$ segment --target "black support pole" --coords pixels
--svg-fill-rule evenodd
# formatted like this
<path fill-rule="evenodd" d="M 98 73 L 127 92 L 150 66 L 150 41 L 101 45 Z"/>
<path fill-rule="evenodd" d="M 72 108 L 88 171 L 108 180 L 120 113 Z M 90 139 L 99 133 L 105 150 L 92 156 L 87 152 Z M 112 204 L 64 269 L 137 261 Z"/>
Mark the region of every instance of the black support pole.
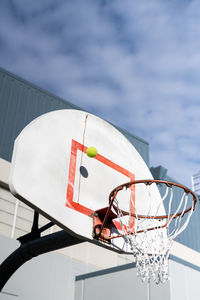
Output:
<path fill-rule="evenodd" d="M 0 292 L 4 286 L 17 269 L 21 267 L 24 263 L 41 254 L 60 249 L 65 247 L 74 245 L 85 241 L 71 235 L 63 230 L 58 232 L 54 233 L 38 238 L 29 241 L 23 244 L 18 248 L 9 256 L 5 260 L 0 266 Z"/>

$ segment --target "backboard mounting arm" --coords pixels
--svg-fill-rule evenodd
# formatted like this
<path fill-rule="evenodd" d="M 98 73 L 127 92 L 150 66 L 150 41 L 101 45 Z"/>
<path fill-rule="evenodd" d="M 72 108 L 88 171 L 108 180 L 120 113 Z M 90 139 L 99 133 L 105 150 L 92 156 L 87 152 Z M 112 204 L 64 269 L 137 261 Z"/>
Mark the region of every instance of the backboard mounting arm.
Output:
<path fill-rule="evenodd" d="M 40 228 L 39 228 L 38 224 L 39 218 L 39 213 L 36 211 L 34 211 L 33 225 L 32 226 L 31 232 L 22 236 L 17 239 L 21 244 L 22 245 L 29 241 L 40 237 L 41 233 L 42 232 L 48 229 L 53 226 L 54 226 L 54 223 L 52 222 L 50 222 Z"/>
<path fill-rule="evenodd" d="M 0 292 L 9 279 L 15 272 L 19 268 L 26 262 L 39 255 L 52 251 L 84 242 L 85 240 L 76 237 L 71 235 L 62 229 L 61 231 L 57 232 L 41 237 L 29 240 L 23 244 L 18 248 L 9 256 L 8 256 L 0 266 Z"/>

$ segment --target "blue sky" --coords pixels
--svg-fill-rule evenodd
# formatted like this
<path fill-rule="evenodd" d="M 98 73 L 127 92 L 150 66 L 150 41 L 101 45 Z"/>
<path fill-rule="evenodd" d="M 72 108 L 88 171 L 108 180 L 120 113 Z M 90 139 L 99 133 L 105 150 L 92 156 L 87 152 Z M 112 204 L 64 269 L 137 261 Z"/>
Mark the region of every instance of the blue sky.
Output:
<path fill-rule="evenodd" d="M 199 155 L 200 143 L 199 132 L 200 124 L 200 1 L 176 0 L 73 0 L 0 0 L 0 66 L 14 73 L 115 124 L 146 140 L 150 143 L 150 158 L 152 166 L 162 165 L 168 169 L 168 174 L 190 187 L 190 176 L 200 170 L 200 159 Z"/>

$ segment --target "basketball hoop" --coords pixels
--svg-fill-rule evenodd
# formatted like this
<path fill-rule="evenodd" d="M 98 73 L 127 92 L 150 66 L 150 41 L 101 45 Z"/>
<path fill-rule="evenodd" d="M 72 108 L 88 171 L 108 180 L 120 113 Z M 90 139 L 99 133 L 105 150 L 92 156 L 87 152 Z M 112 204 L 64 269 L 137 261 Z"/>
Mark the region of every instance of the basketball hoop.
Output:
<path fill-rule="evenodd" d="M 173 241 L 187 226 L 196 204 L 197 200 L 196 195 L 189 189 L 183 185 L 166 181 L 149 179 L 151 180 L 141 180 L 128 182 L 117 187 L 110 193 L 109 200 L 109 206 L 107 209 L 101 226 L 96 234 L 96 238 L 108 241 L 122 237 L 131 250 L 136 259 L 137 274 L 143 281 L 147 280 L 149 283 L 152 278 L 157 283 L 168 281 L 168 261 L 170 249 Z M 131 199 L 131 204 L 134 209 L 134 213 L 125 211 L 121 207 L 122 203 L 117 199 L 121 190 L 137 189 L 139 185 L 145 185 L 146 191 L 143 199 L 136 199 L 137 203 L 135 203 L 135 199 Z M 107 230 L 106 224 L 114 219 L 114 214 L 117 219 L 121 227 L 119 235 L 113 235 Z M 160 191 L 160 200 L 156 202 L 154 201 L 155 187 Z M 145 201 L 145 211 L 144 206 L 138 205 L 138 201 Z"/>

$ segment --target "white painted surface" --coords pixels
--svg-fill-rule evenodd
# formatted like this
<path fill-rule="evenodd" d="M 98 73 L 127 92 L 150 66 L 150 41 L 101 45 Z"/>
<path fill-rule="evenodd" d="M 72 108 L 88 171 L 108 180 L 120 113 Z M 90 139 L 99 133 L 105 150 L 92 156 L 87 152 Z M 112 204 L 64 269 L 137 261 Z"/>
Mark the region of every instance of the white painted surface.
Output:
<path fill-rule="evenodd" d="M 174 241 L 171 248 L 170 253 L 171 254 L 181 259 L 198 267 L 200 267 L 200 253 L 184 245 Z"/>
<path fill-rule="evenodd" d="M 173 300 L 181 299 L 182 300 L 199 300 L 200 296 L 200 287 L 199 283 L 200 281 L 200 272 L 196 270 L 184 265 L 171 260 L 170 261 L 170 292 L 171 296 L 170 299 Z"/>
<path fill-rule="evenodd" d="M 82 111 L 72 110 L 53 111 L 36 119 L 29 124 L 16 139 L 13 154 L 10 181 L 10 189 L 14 195 L 46 215 L 56 223 L 61 225 L 65 229 L 77 235 L 93 240 L 92 234 L 93 218 L 65 206 L 70 166 L 71 150 L 72 140 L 84 145 L 87 147 L 94 146 L 98 149 L 98 153 L 106 159 L 135 175 L 135 180 L 152 178 L 150 171 L 139 154 L 130 142 L 117 130 L 109 124 L 101 119 L 95 116 Z M 109 166 L 95 159 L 88 158 L 83 151 L 77 150 L 77 156 L 75 173 L 73 201 L 94 210 L 108 206 L 108 198 L 109 194 L 114 187 L 125 182 L 130 181 L 130 178 Z M 141 187 L 136 187 L 136 206 L 141 213 L 148 210 L 141 201 L 145 191 Z M 122 208 L 129 209 L 130 201 L 130 197 L 125 197 L 122 192 L 122 198 L 119 200 L 124 203 Z M 116 248 L 119 247 L 124 247 L 124 240 L 115 239 L 112 246 Z M 80 166 L 84 166 L 87 170 L 88 176 L 84 177 L 80 174 Z M 160 195 L 156 188 L 154 194 L 156 203 L 160 201 Z"/>

